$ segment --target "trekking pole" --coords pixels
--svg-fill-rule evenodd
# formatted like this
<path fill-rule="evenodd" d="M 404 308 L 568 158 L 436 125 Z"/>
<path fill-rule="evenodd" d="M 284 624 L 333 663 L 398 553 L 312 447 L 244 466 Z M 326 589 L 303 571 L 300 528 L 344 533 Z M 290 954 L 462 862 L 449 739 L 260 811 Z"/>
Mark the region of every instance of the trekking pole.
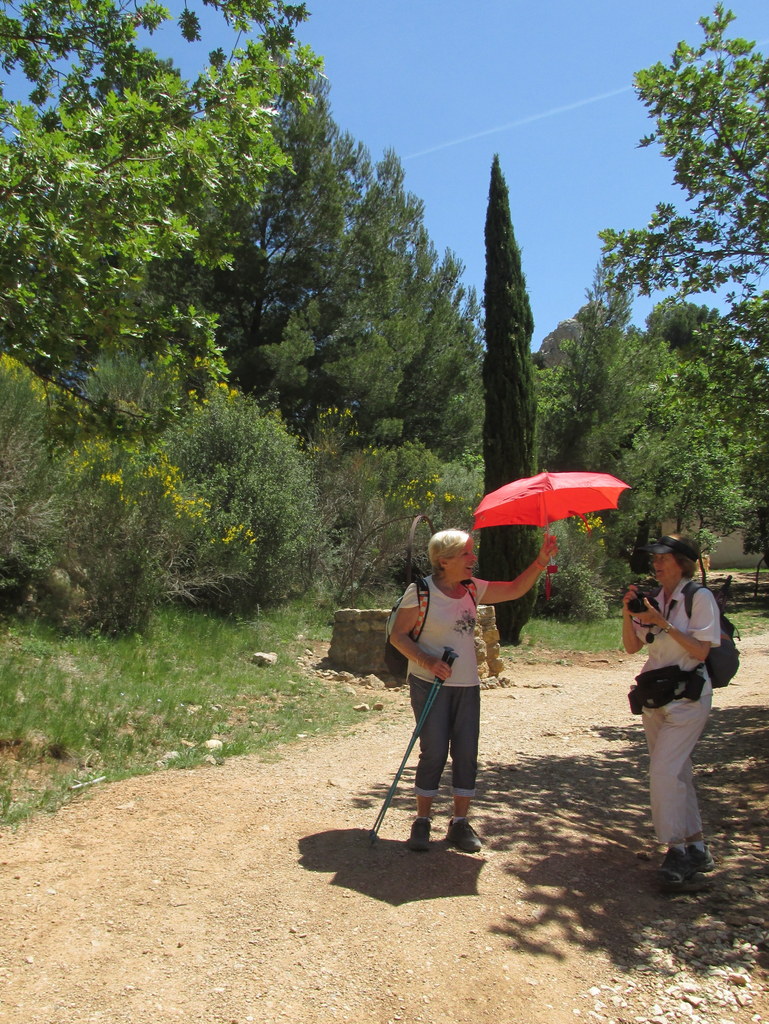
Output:
<path fill-rule="evenodd" d="M 439 677 L 435 677 L 401 763 L 386 796 L 373 828 L 369 834 L 370 842 L 372 846 L 376 840 L 378 832 L 396 790 L 400 778 L 422 728 L 433 705 L 443 682 Z M 451 648 L 445 647 L 442 660 L 451 666 L 457 657 L 457 653 Z"/>

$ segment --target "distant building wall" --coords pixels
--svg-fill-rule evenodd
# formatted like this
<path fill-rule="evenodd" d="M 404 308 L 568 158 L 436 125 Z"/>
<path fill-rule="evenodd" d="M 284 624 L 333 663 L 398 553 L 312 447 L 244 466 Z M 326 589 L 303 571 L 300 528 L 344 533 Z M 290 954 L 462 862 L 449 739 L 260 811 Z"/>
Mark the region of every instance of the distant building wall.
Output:
<path fill-rule="evenodd" d="M 744 568 L 755 569 L 761 557 L 758 553 L 744 554 L 743 549 L 743 536 L 741 532 L 737 531 L 720 540 L 716 549 L 711 554 L 710 560 L 711 568 L 715 569 L 734 568 Z"/>

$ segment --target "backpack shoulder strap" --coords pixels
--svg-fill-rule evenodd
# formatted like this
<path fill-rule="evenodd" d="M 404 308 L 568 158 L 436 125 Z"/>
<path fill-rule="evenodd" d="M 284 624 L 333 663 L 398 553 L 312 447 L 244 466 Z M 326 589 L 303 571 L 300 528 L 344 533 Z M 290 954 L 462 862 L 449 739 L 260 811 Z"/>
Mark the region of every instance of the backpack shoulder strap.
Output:
<path fill-rule="evenodd" d="M 689 580 L 682 590 L 684 597 L 684 604 L 687 617 L 691 618 L 693 598 L 694 594 L 702 588 L 701 584 L 693 580 Z"/>
<path fill-rule="evenodd" d="M 430 596 L 429 587 L 425 579 L 421 576 L 417 576 L 414 581 L 417 593 L 418 601 L 418 616 L 417 621 L 410 634 L 413 640 L 417 640 L 423 630 L 426 617 L 429 606 Z"/>
<path fill-rule="evenodd" d="M 467 580 L 463 580 L 462 582 L 472 599 L 474 604 L 477 609 L 477 587 L 475 582 L 472 578 Z"/>

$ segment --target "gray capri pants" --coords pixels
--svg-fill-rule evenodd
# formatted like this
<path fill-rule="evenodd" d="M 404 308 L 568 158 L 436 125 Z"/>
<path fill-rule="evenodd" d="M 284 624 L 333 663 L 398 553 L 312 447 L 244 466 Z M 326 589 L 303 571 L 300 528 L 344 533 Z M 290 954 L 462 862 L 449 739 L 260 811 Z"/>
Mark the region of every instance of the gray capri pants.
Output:
<path fill-rule="evenodd" d="M 420 751 L 415 780 L 415 794 L 431 798 L 437 795 L 442 773 L 450 752 L 452 765 L 452 790 L 454 795 L 474 797 L 477 770 L 480 717 L 480 687 L 476 685 L 451 687 L 443 685 L 440 690 L 420 731 Z M 409 679 L 411 704 L 417 722 L 433 684 L 410 675 Z"/>

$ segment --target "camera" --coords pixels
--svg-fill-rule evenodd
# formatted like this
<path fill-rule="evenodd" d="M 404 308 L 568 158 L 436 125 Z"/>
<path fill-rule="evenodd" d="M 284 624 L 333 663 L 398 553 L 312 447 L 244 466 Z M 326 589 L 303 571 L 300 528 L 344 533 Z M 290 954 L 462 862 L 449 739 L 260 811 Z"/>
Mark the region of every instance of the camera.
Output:
<path fill-rule="evenodd" d="M 644 602 L 644 598 L 649 601 L 652 607 L 659 611 L 659 606 L 656 600 L 652 595 L 651 592 L 647 592 L 637 588 L 635 597 L 631 598 L 628 602 L 627 607 L 629 611 L 636 614 L 648 611 Z"/>

